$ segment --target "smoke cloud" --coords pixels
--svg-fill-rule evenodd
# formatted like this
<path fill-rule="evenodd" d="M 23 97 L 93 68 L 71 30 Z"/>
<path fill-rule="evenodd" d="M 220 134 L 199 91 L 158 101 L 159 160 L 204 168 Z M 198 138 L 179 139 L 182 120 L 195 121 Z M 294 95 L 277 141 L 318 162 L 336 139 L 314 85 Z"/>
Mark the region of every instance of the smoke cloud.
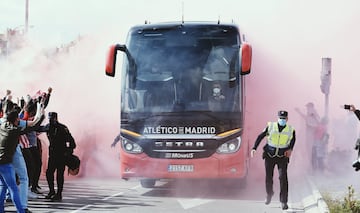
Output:
<path fill-rule="evenodd" d="M 25 47 L 0 60 L 1 97 L 5 94 L 5 89 L 12 89 L 14 98 L 36 93 L 40 89 L 44 91 L 50 86 L 54 89 L 47 111 L 58 111 L 60 122 L 67 125 L 78 143 L 78 147 L 75 152 L 87 159 L 88 175 L 118 175 L 118 148 L 111 149 L 110 144 L 119 131 L 120 83 L 119 77 L 109 78 L 104 75 L 104 67 L 106 51 L 110 44 L 125 42 L 126 33 L 130 26 L 143 23 L 146 19 L 151 22 L 181 20 L 189 21 L 202 20 L 229 22 L 233 20 L 238 23 L 248 42 L 252 44 L 253 50 L 252 72 L 247 76 L 246 95 L 246 139 L 253 143 L 268 121 L 276 121 L 276 112 L 281 109 L 289 111 L 289 123 L 295 126 L 298 140 L 295 147 L 292 166 L 306 170 L 307 165 L 302 165 L 301 156 L 310 150 L 305 141 L 305 122 L 294 109 L 298 108 L 305 113 L 305 103 L 313 102 L 320 115 L 324 117 L 325 109 L 324 95 L 320 89 L 321 57 L 332 57 L 332 80 L 329 99 L 329 122 L 328 129 L 330 136 L 329 150 L 352 150 L 358 133 L 356 116 L 339 107 L 344 104 L 354 104 L 360 108 L 360 102 L 355 93 L 360 87 L 356 70 L 360 62 L 357 58 L 360 53 L 360 31 L 356 28 L 359 17 L 360 2 L 351 0 L 344 4 L 337 1 L 285 1 L 281 0 L 269 1 L 246 1 L 224 0 L 221 4 L 202 1 L 178 1 L 172 2 L 157 0 L 150 3 L 144 0 L 126 1 L 106 1 L 106 4 L 91 1 L 71 1 L 51 2 L 52 6 L 45 2 L 30 1 L 29 32 Z M 0 26 L 11 28 L 23 25 L 23 14 L 24 6 L 9 0 L 4 0 L 0 5 Z M 263 173 L 262 162 L 259 154 L 252 161 L 254 167 Z M 53 48 L 71 44 L 71 40 L 75 42 L 67 52 L 63 50 L 56 54 Z M 207 10 L 200 10 L 206 5 Z M 351 136 L 346 131 L 352 131 Z"/>

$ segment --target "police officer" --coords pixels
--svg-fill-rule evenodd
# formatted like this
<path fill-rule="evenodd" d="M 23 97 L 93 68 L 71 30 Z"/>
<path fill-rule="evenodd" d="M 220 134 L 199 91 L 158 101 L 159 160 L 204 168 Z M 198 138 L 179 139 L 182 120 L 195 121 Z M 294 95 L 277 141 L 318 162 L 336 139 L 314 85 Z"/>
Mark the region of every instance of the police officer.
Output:
<path fill-rule="evenodd" d="M 253 157 L 255 153 L 257 148 L 264 137 L 267 137 L 267 142 L 263 149 L 264 151 L 262 156 L 265 161 L 266 181 L 266 192 L 267 194 L 265 204 L 268 205 L 271 201 L 271 199 L 274 193 L 273 188 L 273 178 L 274 168 L 276 164 L 279 172 L 280 188 L 280 200 L 283 211 L 284 210 L 288 209 L 288 179 L 287 170 L 290 157 L 295 144 L 295 129 L 291 126 L 287 124 L 288 116 L 288 112 L 282 110 L 278 112 L 278 122 L 268 122 L 267 127 L 258 136 L 251 151 L 251 157 Z"/>
<path fill-rule="evenodd" d="M 67 127 L 63 124 L 58 122 L 58 117 L 56 112 L 48 112 L 49 124 L 40 127 L 39 132 L 46 132 L 50 144 L 49 147 L 48 165 L 46 173 L 46 178 L 48 183 L 49 189 L 49 194 L 44 198 L 50 199 L 53 201 L 58 201 L 62 200 L 62 195 L 64 180 L 65 162 L 67 158 L 71 155 L 76 146 L 74 139 L 71 134 Z M 54 182 L 54 174 L 56 170 L 57 189 L 57 193 L 55 195 Z"/>

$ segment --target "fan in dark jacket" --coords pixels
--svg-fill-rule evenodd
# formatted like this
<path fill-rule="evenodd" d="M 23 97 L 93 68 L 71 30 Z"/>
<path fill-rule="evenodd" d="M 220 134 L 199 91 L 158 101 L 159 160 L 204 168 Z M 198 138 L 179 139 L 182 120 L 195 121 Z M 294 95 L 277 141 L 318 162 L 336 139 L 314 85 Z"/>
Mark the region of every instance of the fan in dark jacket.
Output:
<path fill-rule="evenodd" d="M 58 201 L 62 200 L 62 194 L 64 182 L 64 173 L 66 164 L 66 160 L 73 152 L 76 147 L 75 141 L 67 127 L 63 124 L 58 122 L 58 117 L 56 112 L 49 112 L 48 117 L 49 123 L 44 126 L 40 126 L 37 132 L 46 132 L 49 142 L 49 147 L 48 166 L 46 172 L 46 176 L 49 188 L 49 192 L 46 198 L 54 201 Z M 54 174 L 56 170 L 57 192 L 55 193 L 54 186 Z"/>

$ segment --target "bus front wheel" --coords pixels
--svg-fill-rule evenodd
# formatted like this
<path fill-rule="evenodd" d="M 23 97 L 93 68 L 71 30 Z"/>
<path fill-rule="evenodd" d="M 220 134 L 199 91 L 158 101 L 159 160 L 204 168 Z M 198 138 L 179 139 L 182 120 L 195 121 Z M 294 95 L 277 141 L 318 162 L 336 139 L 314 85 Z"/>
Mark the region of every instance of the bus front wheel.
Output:
<path fill-rule="evenodd" d="M 155 186 L 156 182 L 156 180 L 154 179 L 141 179 L 140 182 L 142 187 L 145 188 L 153 188 Z"/>

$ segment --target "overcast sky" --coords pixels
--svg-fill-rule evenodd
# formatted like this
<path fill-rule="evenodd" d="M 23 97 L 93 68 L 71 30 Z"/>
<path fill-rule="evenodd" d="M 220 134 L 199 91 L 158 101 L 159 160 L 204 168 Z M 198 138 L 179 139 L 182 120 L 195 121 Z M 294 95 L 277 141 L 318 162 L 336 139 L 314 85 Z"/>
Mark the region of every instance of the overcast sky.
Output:
<path fill-rule="evenodd" d="M 142 23 L 146 20 L 153 22 L 158 21 L 176 21 L 181 20 L 184 14 L 184 20 L 216 20 L 219 18 L 228 21 L 249 15 L 249 10 L 254 10 L 255 3 L 252 3 L 245 8 L 240 1 L 222 1 L 216 4 L 205 1 L 184 1 L 176 0 L 172 1 L 160 0 L 149 1 L 143 0 L 122 1 L 116 0 L 78 0 L 74 1 L 68 0 L 57 1 L 35 0 L 29 0 L 29 25 L 33 26 L 30 31 L 38 36 L 46 35 L 46 40 L 66 40 L 79 34 L 84 34 L 111 30 L 111 28 L 120 28 L 117 30 L 122 30 L 126 29 L 132 25 Z M 0 0 L 0 31 L 9 27 L 13 28 L 24 25 L 25 21 L 25 0 Z"/>
<path fill-rule="evenodd" d="M 350 20 L 354 23 L 358 20 L 359 3 L 355 0 L 338 1 L 334 0 L 319 0 L 315 1 L 307 0 L 230 0 L 213 1 L 195 0 L 155 0 L 151 1 L 143 0 L 63 0 L 59 1 L 37 0 L 29 0 L 29 25 L 34 27 L 30 30 L 45 37 L 49 40 L 55 38 L 59 40 L 66 40 L 79 34 L 83 34 L 109 30 L 109 27 L 126 28 L 132 25 L 142 23 L 146 20 L 154 22 L 159 21 L 166 21 L 181 20 L 183 14 L 185 20 L 215 20 L 219 18 L 224 21 L 229 21 L 233 20 L 255 35 L 262 34 L 270 30 L 276 33 L 277 37 L 283 39 L 285 35 L 290 40 L 289 32 L 298 34 L 297 38 L 308 38 L 322 36 L 328 32 L 336 33 L 336 29 L 342 29 Z M 0 0 L 0 32 L 8 28 L 14 28 L 25 24 L 25 0 Z"/>

